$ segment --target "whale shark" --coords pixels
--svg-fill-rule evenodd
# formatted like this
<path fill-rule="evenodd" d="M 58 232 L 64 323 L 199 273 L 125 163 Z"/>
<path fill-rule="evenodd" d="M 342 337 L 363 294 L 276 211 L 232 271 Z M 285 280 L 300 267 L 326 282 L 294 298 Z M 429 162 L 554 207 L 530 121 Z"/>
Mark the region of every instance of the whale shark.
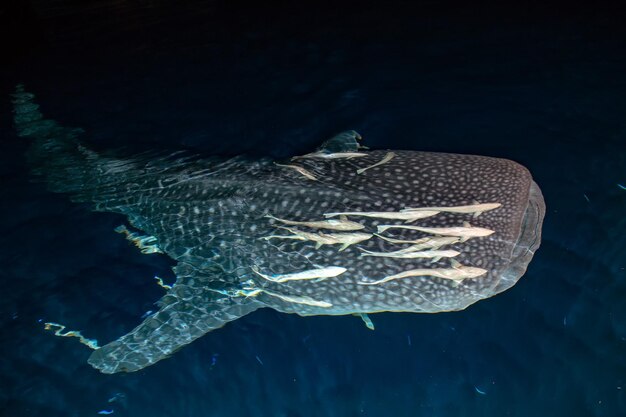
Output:
<path fill-rule="evenodd" d="M 460 310 L 512 287 L 524 273 L 540 243 L 545 206 L 541 191 L 526 168 L 512 160 L 483 156 L 401 150 L 369 150 L 360 143 L 363 137 L 354 131 L 343 132 L 326 141 L 311 153 L 277 162 L 269 158 L 224 157 L 181 151 L 167 153 L 147 152 L 128 156 L 91 150 L 84 130 L 66 127 L 43 116 L 32 95 L 20 84 L 13 95 L 16 134 L 31 142 L 27 156 L 35 178 L 45 182 L 50 191 L 69 194 L 74 202 L 86 203 L 96 211 L 120 213 L 128 223 L 117 229 L 145 253 L 171 257 L 176 280 L 158 302 L 159 309 L 127 334 L 99 347 L 91 339 L 89 364 L 104 373 L 133 372 L 154 364 L 205 334 L 262 307 L 299 315 L 359 315 L 373 329 L 369 314 L 383 312 L 439 313 Z"/>

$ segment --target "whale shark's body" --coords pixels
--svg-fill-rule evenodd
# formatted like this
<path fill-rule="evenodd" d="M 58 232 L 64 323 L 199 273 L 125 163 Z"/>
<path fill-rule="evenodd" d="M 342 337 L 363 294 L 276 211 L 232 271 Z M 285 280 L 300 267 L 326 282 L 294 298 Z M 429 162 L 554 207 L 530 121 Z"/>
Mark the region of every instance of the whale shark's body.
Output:
<path fill-rule="evenodd" d="M 145 155 L 124 159 L 96 154 L 78 140 L 81 130 L 62 127 L 42 117 L 30 94 L 19 87 L 14 99 L 17 134 L 34 140 L 29 156 L 35 173 L 44 177 L 53 191 L 70 193 L 75 201 L 92 203 L 96 210 L 126 214 L 130 226 L 148 235 L 154 252 L 163 252 L 178 263 L 174 268 L 177 280 L 160 301 L 160 310 L 123 337 L 93 351 L 88 363 L 106 373 L 139 370 L 156 362 L 204 334 L 257 309 L 266 306 L 282 312 L 303 315 L 338 315 L 383 312 L 437 312 L 459 310 L 511 287 L 525 271 L 539 243 L 545 206 L 539 189 L 523 166 L 508 160 L 479 156 L 407 151 L 360 151 L 356 132 L 346 132 L 326 142 L 315 153 L 292 159 L 287 166 L 263 159 L 202 157 L 178 153 L 162 156 Z M 436 212 L 410 223 L 429 231 L 456 228 L 463 231 L 464 224 L 492 231 L 489 235 L 449 240 L 412 228 L 389 228 L 377 234 L 378 225 L 405 224 L 403 209 Z M 455 253 L 454 257 L 362 256 L 364 251 L 389 253 L 412 247 L 410 242 L 420 242 L 426 250 L 429 238 L 440 240 L 432 248 Z M 350 231 L 324 229 L 320 226 L 332 213 L 349 213 L 336 220 L 352 226 Z M 356 215 L 360 213 L 399 213 L 396 222 L 393 215 Z"/>

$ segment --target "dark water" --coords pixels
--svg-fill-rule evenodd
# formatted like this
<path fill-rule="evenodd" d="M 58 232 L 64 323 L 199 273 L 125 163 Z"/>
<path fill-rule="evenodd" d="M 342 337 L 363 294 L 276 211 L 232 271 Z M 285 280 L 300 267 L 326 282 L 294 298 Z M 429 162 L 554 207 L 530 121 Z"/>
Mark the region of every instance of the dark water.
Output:
<path fill-rule="evenodd" d="M 353 3 L 283 2 L 271 5 L 218 1 L 177 6 L 167 1 L 18 2 L 0 9 L 3 55 L 0 109 L 0 281 L 3 289 L 0 301 L 0 413 L 4 416 L 96 416 L 99 411 L 113 411 L 115 416 L 270 416 L 274 417 L 345 416 L 626 416 L 626 188 L 626 137 L 626 36 L 618 8 L 522 4 L 511 7 L 443 2 Z M 513 159 L 527 166 L 542 189 L 548 206 L 543 243 L 526 275 L 511 290 L 459 312 L 433 315 L 377 314 L 373 333 L 356 317 L 296 317 L 263 309 L 209 334 L 161 363 L 134 374 L 101 375 L 85 363 L 90 351 L 75 340 L 56 338 L 44 331 L 40 320 L 61 322 L 105 343 L 132 329 L 163 293 L 151 277 L 172 277 L 166 257 L 142 255 L 111 230 L 125 219 L 91 211 L 31 181 L 23 156 L 27 145 L 13 134 L 8 95 L 19 81 L 36 94 L 44 114 L 66 125 L 84 127 L 94 147 L 185 148 L 221 155 L 249 154 L 284 157 L 309 151 L 334 133 L 351 128 L 360 131 L 369 147 L 472 153 Z"/>

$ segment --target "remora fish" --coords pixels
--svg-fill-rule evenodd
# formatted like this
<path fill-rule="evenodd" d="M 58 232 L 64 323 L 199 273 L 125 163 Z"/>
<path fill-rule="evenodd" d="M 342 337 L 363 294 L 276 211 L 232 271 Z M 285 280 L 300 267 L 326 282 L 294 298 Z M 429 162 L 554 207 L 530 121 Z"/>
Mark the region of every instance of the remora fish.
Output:
<path fill-rule="evenodd" d="M 290 228 L 282 226 L 278 226 L 279 228 L 287 230 L 291 232 L 293 236 L 272 235 L 270 236 L 264 237 L 265 240 L 277 238 L 288 239 L 307 240 L 305 241 L 315 242 L 315 248 L 318 249 L 324 245 L 334 245 L 341 244 L 342 246 L 338 251 L 342 251 L 351 245 L 370 239 L 374 235 L 365 233 L 321 233 L 323 232 L 314 233 L 302 231 L 294 228 Z"/>
<path fill-rule="evenodd" d="M 348 231 L 361 230 L 365 227 L 359 223 L 351 221 L 345 218 L 341 218 L 338 220 L 334 219 L 317 221 L 297 221 L 282 219 L 276 217 L 268 214 L 266 217 L 288 225 L 301 226 L 312 228 L 329 229 L 329 230 Z"/>
<path fill-rule="evenodd" d="M 371 256 L 381 257 L 398 258 L 404 259 L 427 258 L 433 259 L 434 263 L 435 262 L 443 257 L 453 257 L 458 256 L 460 252 L 453 250 L 428 250 L 426 251 L 412 251 L 397 253 L 366 252 L 361 254 L 362 257 Z"/>
<path fill-rule="evenodd" d="M 328 218 L 339 216 L 355 216 L 399 220 L 403 220 L 408 223 L 417 220 L 433 216 L 439 213 L 438 211 L 413 211 L 409 212 L 341 212 L 325 213 L 324 216 Z"/>
<path fill-rule="evenodd" d="M 454 264 L 451 268 L 421 269 L 416 269 L 404 271 L 400 273 L 388 276 L 372 282 L 357 282 L 361 285 L 379 285 L 387 283 L 391 281 L 413 277 L 432 276 L 458 282 L 466 279 L 477 278 L 487 273 L 485 269 L 458 264 Z"/>
<path fill-rule="evenodd" d="M 434 210 L 439 212 L 462 213 L 472 213 L 475 218 L 484 212 L 488 211 L 493 210 L 501 206 L 501 203 L 476 203 L 472 205 L 459 206 L 453 207 L 438 207 L 416 208 L 406 208 L 400 211 L 403 212 L 409 212 L 429 210 Z"/>
<path fill-rule="evenodd" d="M 459 227 L 427 227 L 398 225 L 381 225 L 377 226 L 377 232 L 380 233 L 392 228 L 413 230 L 436 235 L 443 236 L 459 237 L 461 242 L 463 242 L 471 238 L 478 237 L 485 237 L 493 234 L 495 230 L 484 228 L 471 226 L 468 222 L 463 222 L 463 226 Z"/>
<path fill-rule="evenodd" d="M 160 250 L 175 261 L 175 282 L 160 301 L 160 308 L 127 334 L 93 351 L 88 363 L 105 373 L 136 371 L 156 363 L 197 338 L 259 308 L 268 307 L 285 313 L 339 315 L 392 311 L 433 313 L 463 309 L 475 302 L 506 290 L 521 277 L 539 244 L 545 208 L 541 192 L 526 169 L 513 161 L 489 157 L 394 150 L 392 159 L 387 151 L 361 151 L 353 131 L 326 141 L 315 155 L 333 155 L 326 158 L 300 158 L 301 166 L 321 181 L 313 181 L 264 159 L 205 157 L 185 154 L 122 156 L 102 155 L 90 150 L 83 131 L 65 127 L 43 118 L 31 95 L 20 86 L 14 96 L 16 134 L 31 142 L 29 160 L 37 177 L 47 182 L 50 190 L 71 194 L 73 201 L 89 203 L 97 211 L 121 213 L 136 232 L 153 237 Z M 463 268 L 431 268 L 430 259 L 404 259 L 360 257 L 361 250 L 342 251 L 330 247 L 315 248 L 315 243 L 302 238 L 262 240 L 277 230 L 264 216 L 268 212 L 282 219 L 320 219 L 327 213 L 351 211 L 360 212 L 396 211 L 403 207 L 420 207 L 425 200 L 433 207 L 461 206 L 474 199 L 502 205 L 480 220 L 482 227 L 495 233 L 453 244 Z M 441 213 L 420 220 L 420 226 L 436 232 L 443 228 L 460 227 L 467 215 L 460 213 Z M 371 252 L 388 243 L 375 234 L 377 219 L 362 218 L 369 239 L 354 244 Z M 344 273 L 319 279 L 292 279 L 286 282 L 271 282 L 253 271 L 272 271 L 273 277 L 301 278 L 338 272 L 324 267 L 346 268 Z M 391 240 L 412 242 L 416 239 L 414 230 L 396 229 Z M 384 161 L 367 175 L 355 172 Z M 352 159 L 336 157 L 343 153 L 360 154 Z"/>

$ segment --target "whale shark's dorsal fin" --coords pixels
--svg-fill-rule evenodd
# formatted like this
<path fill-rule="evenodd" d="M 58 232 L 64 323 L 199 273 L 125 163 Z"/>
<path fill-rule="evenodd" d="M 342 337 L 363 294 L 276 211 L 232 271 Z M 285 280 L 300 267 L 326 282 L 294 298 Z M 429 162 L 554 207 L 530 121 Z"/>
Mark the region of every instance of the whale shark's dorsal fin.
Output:
<path fill-rule="evenodd" d="M 336 135 L 322 143 L 322 145 L 314 152 L 299 156 L 295 156 L 291 158 L 292 161 L 302 159 L 348 159 L 367 156 L 367 154 L 359 151 L 361 149 L 368 149 L 367 147 L 359 144 L 358 141 L 362 139 L 361 135 L 354 130 L 350 130 Z"/>
<path fill-rule="evenodd" d="M 360 134 L 353 130 L 349 130 L 338 134 L 327 140 L 317 149 L 317 152 L 324 153 L 328 153 L 355 152 L 364 147 L 357 142 L 362 139 Z"/>

